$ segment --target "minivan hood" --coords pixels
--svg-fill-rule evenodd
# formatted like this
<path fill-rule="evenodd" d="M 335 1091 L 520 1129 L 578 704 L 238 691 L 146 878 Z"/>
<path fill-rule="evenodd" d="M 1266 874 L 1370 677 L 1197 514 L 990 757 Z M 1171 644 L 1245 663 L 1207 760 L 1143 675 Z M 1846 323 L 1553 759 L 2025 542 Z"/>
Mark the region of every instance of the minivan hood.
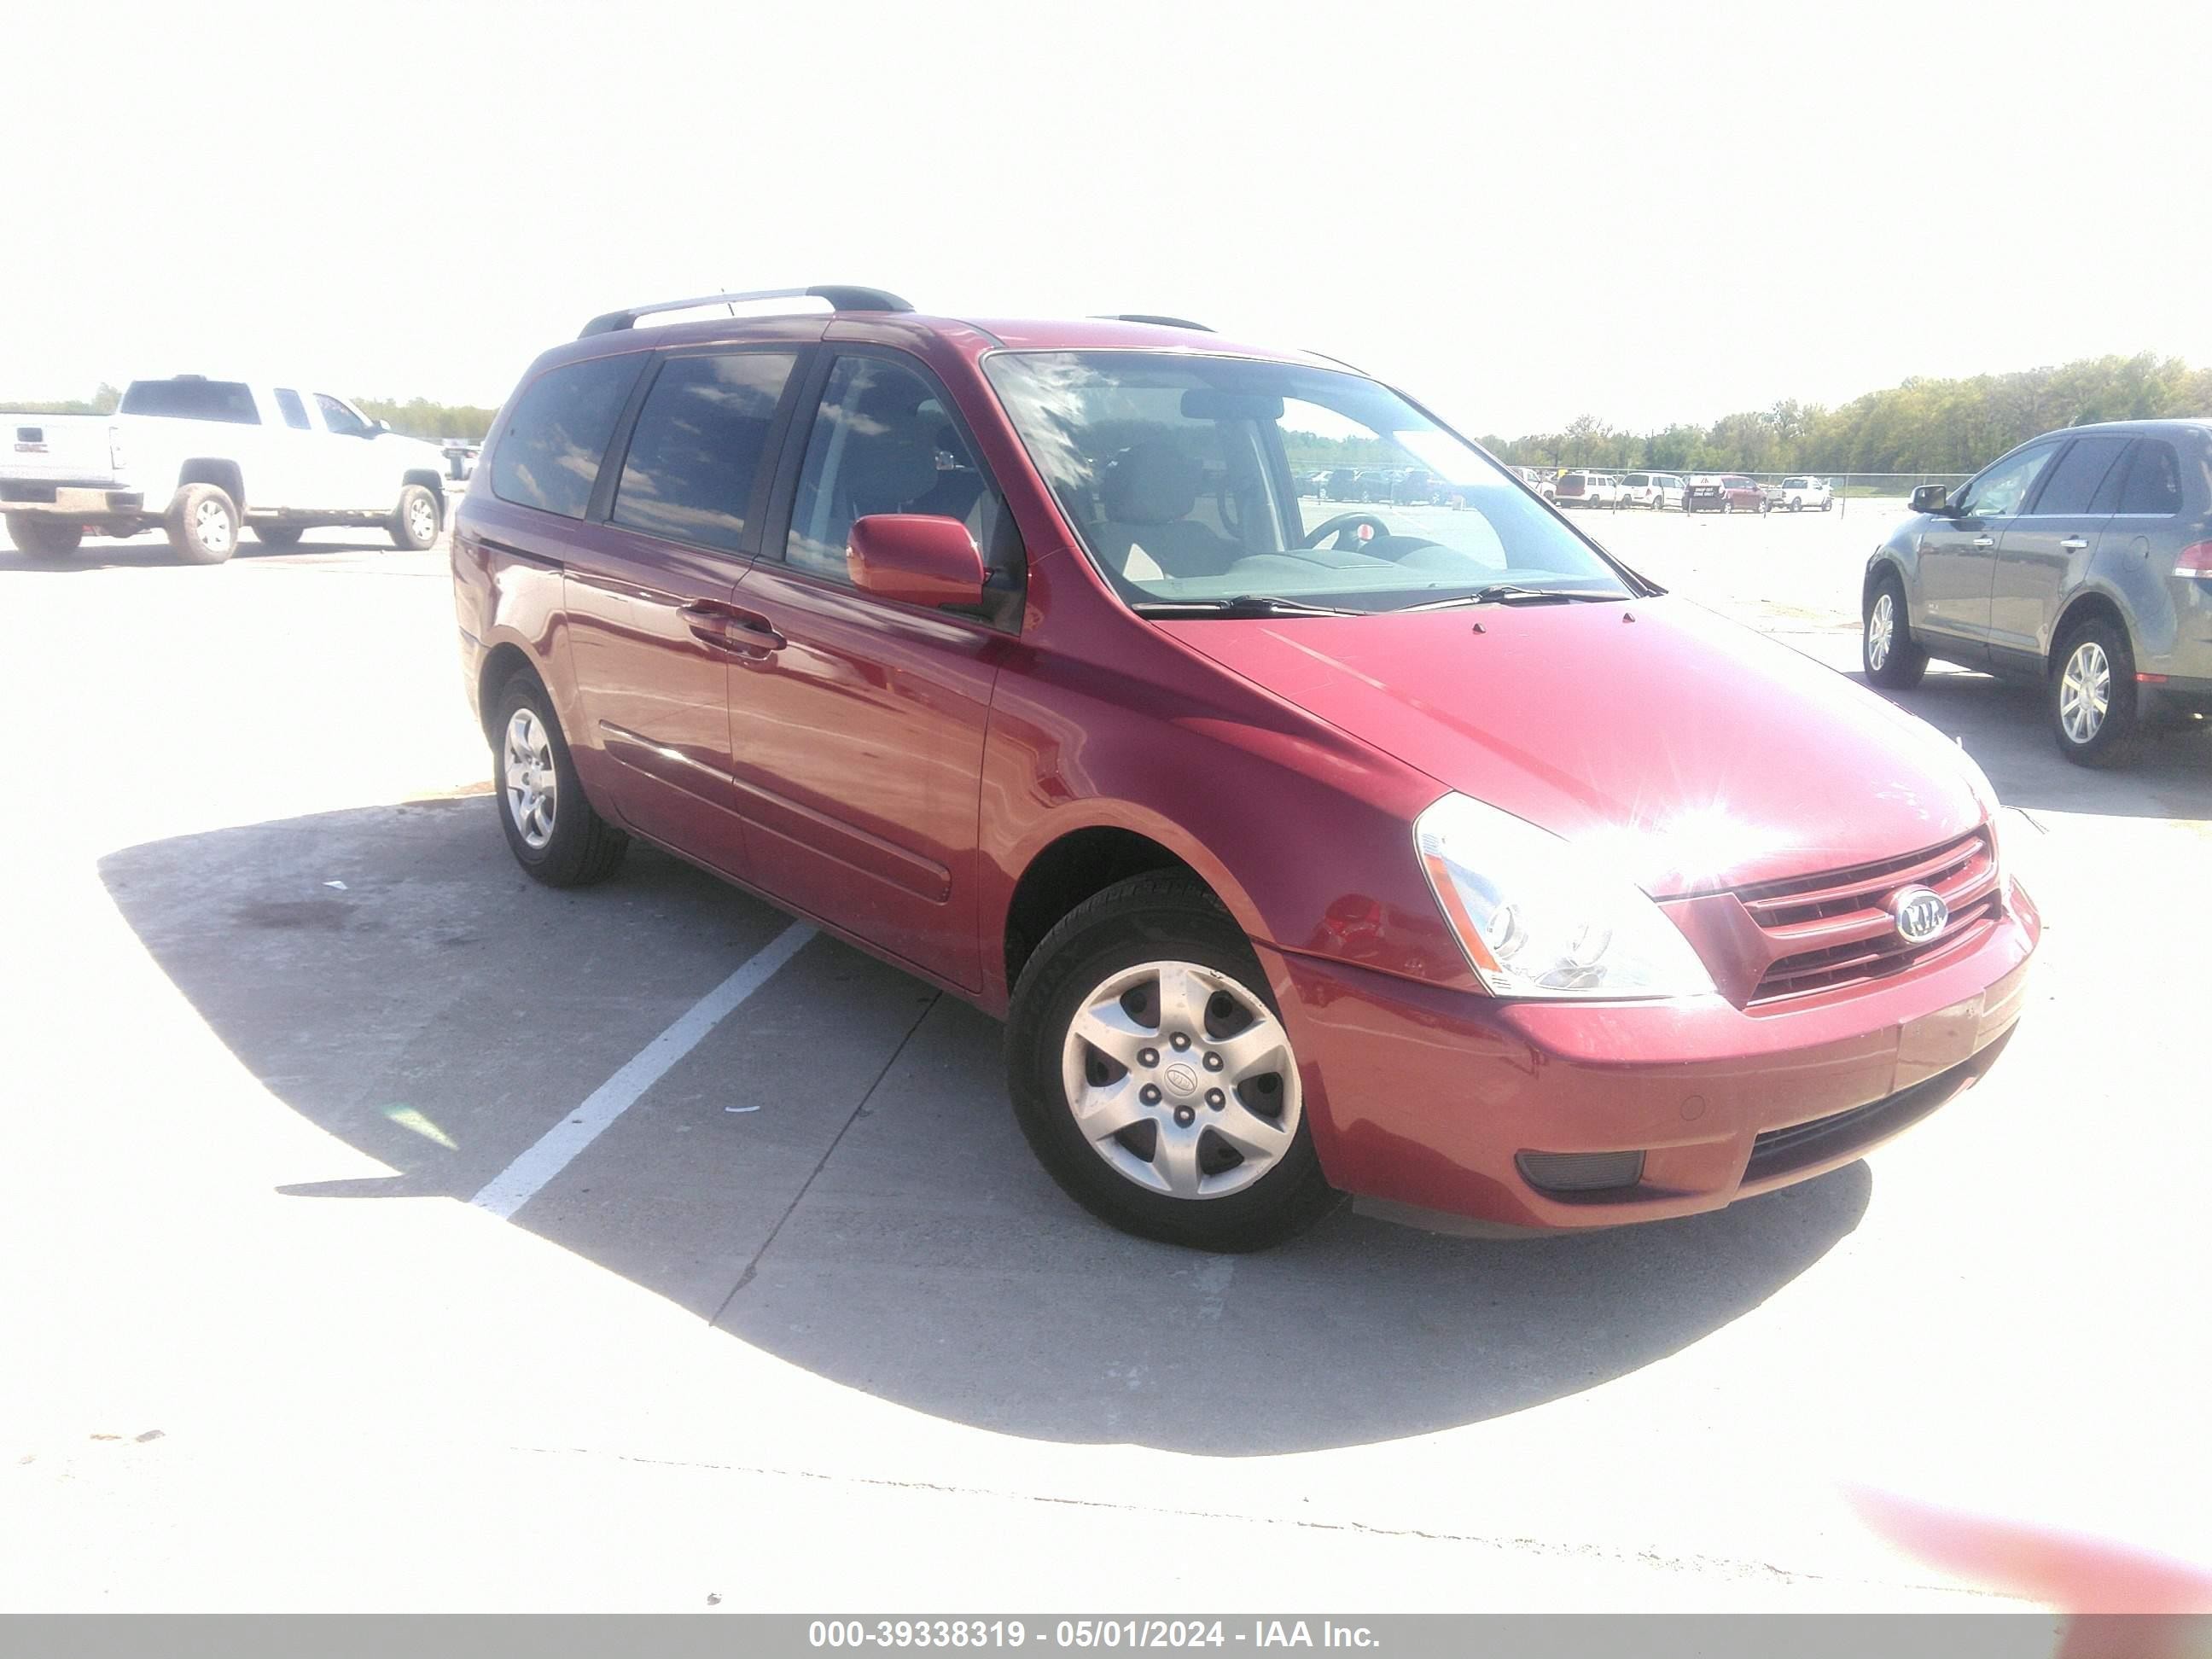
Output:
<path fill-rule="evenodd" d="M 1159 623 L 1186 647 L 1453 788 L 1607 854 L 1648 893 L 1664 897 L 1851 866 L 1929 848 L 1967 832 L 1986 817 L 1972 767 L 1935 729 L 1811 659 L 1675 597 L 1615 604 L 1492 605 L 1421 613 Z"/>

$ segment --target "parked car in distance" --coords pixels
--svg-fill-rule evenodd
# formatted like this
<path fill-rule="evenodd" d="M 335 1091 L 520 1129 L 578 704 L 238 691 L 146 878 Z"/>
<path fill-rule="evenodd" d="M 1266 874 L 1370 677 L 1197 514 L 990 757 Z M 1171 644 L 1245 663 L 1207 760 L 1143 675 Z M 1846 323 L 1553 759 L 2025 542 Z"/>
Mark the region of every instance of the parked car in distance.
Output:
<path fill-rule="evenodd" d="M 1834 495 L 1829 481 L 1815 477 L 1796 475 L 1784 477 L 1774 492 L 1774 506 L 1794 512 L 1814 508 L 1822 511 L 1830 511 Z"/>
<path fill-rule="evenodd" d="M 1914 490 L 1912 513 L 1869 558 L 1863 582 L 1863 661 L 1869 681 L 1887 690 L 1908 690 L 1919 683 L 1931 658 L 2043 684 L 2052 738 L 2066 759 L 2093 767 L 2124 764 L 2154 733 L 2212 731 L 2212 422 L 2147 421 L 2086 426 L 2046 434 L 2007 453 L 1955 491 L 1934 484 Z"/>
<path fill-rule="evenodd" d="M 1548 500 L 1556 500 L 1557 493 L 1556 479 L 1550 472 L 1524 466 L 1513 469 L 1518 476 L 1534 489 Z"/>
<path fill-rule="evenodd" d="M 160 526 L 181 559 L 203 565 L 228 560 L 243 526 L 271 547 L 293 547 L 307 528 L 325 525 L 377 525 L 404 549 L 426 549 L 434 543 L 443 521 L 447 460 L 434 446 L 392 433 L 340 397 L 295 387 L 191 376 L 131 381 L 113 415 L 3 416 L 14 441 L 0 459 L 0 509 L 15 546 L 33 557 L 62 558 L 75 551 L 85 533 L 124 537 Z"/>
<path fill-rule="evenodd" d="M 564 888 L 611 877 L 633 836 L 670 849 L 1006 1021 L 1007 1093 L 1029 1145 L 1072 1199 L 1129 1231 L 1208 1249 L 1253 1249 L 1295 1231 L 1346 1193 L 1398 1219 L 1575 1229 L 1701 1212 L 1838 1167 L 1929 1112 L 1987 1071 L 2021 1013 L 2039 917 L 2002 859 L 1987 780 L 1940 733 L 1801 654 L 1652 587 L 1395 390 L 1328 361 L 1157 323 L 937 319 L 875 289 L 823 289 L 833 313 L 725 316 L 636 330 L 652 307 L 610 313 L 533 362 L 494 423 L 483 477 L 458 508 L 451 557 L 464 676 L 489 746 L 500 831 L 524 872 Z M 1314 413 L 1421 466 L 1487 484 L 1460 514 L 1356 504 L 1309 527 L 1287 479 Z M 957 1159 L 912 1166 L 902 1179 L 964 1179 Z"/>
<path fill-rule="evenodd" d="M 441 445 L 441 450 L 449 465 L 449 477 L 454 481 L 464 482 L 471 477 L 480 453 L 480 446 L 456 441 L 448 441 Z"/>
<path fill-rule="evenodd" d="M 1702 475 L 1691 478 L 1683 498 L 1686 512 L 1765 513 L 1771 507 L 1760 486 L 1749 477 L 1740 475 Z"/>
<path fill-rule="evenodd" d="M 1658 510 L 1682 507 L 1686 491 L 1685 480 L 1680 476 L 1664 472 L 1634 471 L 1623 474 L 1620 480 L 1624 505 Z"/>
<path fill-rule="evenodd" d="M 1617 510 L 1622 506 L 1624 498 L 1620 483 L 1615 476 L 1605 472 L 1577 469 L 1561 473 L 1555 483 L 1555 499 L 1559 506 L 1607 507 Z"/>
<path fill-rule="evenodd" d="M 1347 501 L 1357 499 L 1356 491 L 1359 475 L 1354 469 L 1340 467 L 1328 470 L 1318 475 L 1322 482 L 1317 498 L 1324 500 Z"/>

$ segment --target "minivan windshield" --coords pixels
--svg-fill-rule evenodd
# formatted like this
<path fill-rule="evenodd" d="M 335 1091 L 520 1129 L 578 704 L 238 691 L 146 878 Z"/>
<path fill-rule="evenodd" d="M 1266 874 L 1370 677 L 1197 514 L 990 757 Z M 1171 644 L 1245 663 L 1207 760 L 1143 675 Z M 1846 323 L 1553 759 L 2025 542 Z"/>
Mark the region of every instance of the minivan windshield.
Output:
<path fill-rule="evenodd" d="M 1026 447 L 1104 577 L 1133 605 L 1216 605 L 1223 616 L 1253 613 L 1224 601 L 1279 599 L 1311 608 L 1374 612 L 1444 602 L 1490 603 L 1534 598 L 1628 599 L 1630 585 L 1517 479 L 1381 385 L 1354 374 L 1237 358 L 1127 350 L 991 354 L 985 369 Z M 1324 500 L 1299 494 L 1297 479 L 1319 471 L 1332 483 Z"/>

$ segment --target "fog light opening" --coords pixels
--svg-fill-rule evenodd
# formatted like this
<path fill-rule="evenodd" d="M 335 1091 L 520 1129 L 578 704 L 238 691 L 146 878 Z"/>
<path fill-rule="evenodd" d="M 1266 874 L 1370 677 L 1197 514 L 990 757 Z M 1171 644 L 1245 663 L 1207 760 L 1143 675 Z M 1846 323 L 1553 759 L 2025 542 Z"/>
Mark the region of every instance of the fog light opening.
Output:
<path fill-rule="evenodd" d="M 1516 1154 L 1516 1165 L 1524 1179 L 1534 1188 L 1553 1195 L 1583 1198 L 1633 1188 L 1641 1181 L 1645 1155 L 1642 1150 L 1584 1153 L 1568 1153 L 1523 1151 Z"/>

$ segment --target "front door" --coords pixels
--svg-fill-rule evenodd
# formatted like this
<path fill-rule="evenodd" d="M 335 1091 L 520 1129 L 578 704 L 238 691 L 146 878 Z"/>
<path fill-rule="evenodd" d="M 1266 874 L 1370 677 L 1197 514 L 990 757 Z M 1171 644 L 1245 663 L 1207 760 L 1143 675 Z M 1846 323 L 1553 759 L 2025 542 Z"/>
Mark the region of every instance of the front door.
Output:
<path fill-rule="evenodd" d="M 330 437 L 320 441 L 318 477 L 322 499 L 313 505 L 324 511 L 391 511 L 398 505 L 399 469 L 377 447 L 375 426 L 343 399 L 325 392 L 314 392 L 312 397 L 319 416 Z"/>
<path fill-rule="evenodd" d="M 771 648 L 732 671 L 730 705 L 737 787 L 759 885 L 781 900 L 964 988 L 981 985 L 975 900 L 980 779 L 991 690 L 1012 635 L 978 617 L 880 600 L 852 586 L 845 554 L 853 520 L 876 513 L 921 513 L 962 520 L 998 569 L 1017 568 L 1021 554 L 1001 500 L 941 390 L 914 362 L 887 354 L 850 352 L 829 364 L 816 405 L 793 427 L 780 518 L 784 526 L 738 587 L 738 603 L 773 629 Z"/>
<path fill-rule="evenodd" d="M 732 665 L 757 661 L 766 624 L 736 604 L 736 589 L 759 544 L 760 512 L 767 499 L 766 457 L 797 359 L 793 352 L 724 350 L 672 355 L 659 365 L 637 413 L 611 498 L 594 504 L 605 520 L 580 527 L 566 562 L 564 600 L 580 702 L 592 743 L 605 755 L 612 807 L 624 823 L 678 852 L 742 878 L 750 873 L 745 840 L 735 799 L 728 706 Z"/>
<path fill-rule="evenodd" d="M 1960 494 L 1954 515 L 1933 517 L 1922 533 L 1917 562 L 1917 601 L 1911 618 L 1913 627 L 1986 647 L 1990 632 L 1991 583 L 1999 542 L 2044 468 L 2058 449 L 2057 443 L 2041 444 L 2000 461 L 1970 482 Z"/>
<path fill-rule="evenodd" d="M 2013 518 L 1993 562 L 1990 641 L 1992 654 L 2025 666 L 2045 657 L 2060 598 L 2077 585 L 2116 504 L 2122 470 L 2118 464 L 2130 441 L 2125 434 L 2094 434 L 2074 440 L 2045 473 L 2023 513 Z"/>

